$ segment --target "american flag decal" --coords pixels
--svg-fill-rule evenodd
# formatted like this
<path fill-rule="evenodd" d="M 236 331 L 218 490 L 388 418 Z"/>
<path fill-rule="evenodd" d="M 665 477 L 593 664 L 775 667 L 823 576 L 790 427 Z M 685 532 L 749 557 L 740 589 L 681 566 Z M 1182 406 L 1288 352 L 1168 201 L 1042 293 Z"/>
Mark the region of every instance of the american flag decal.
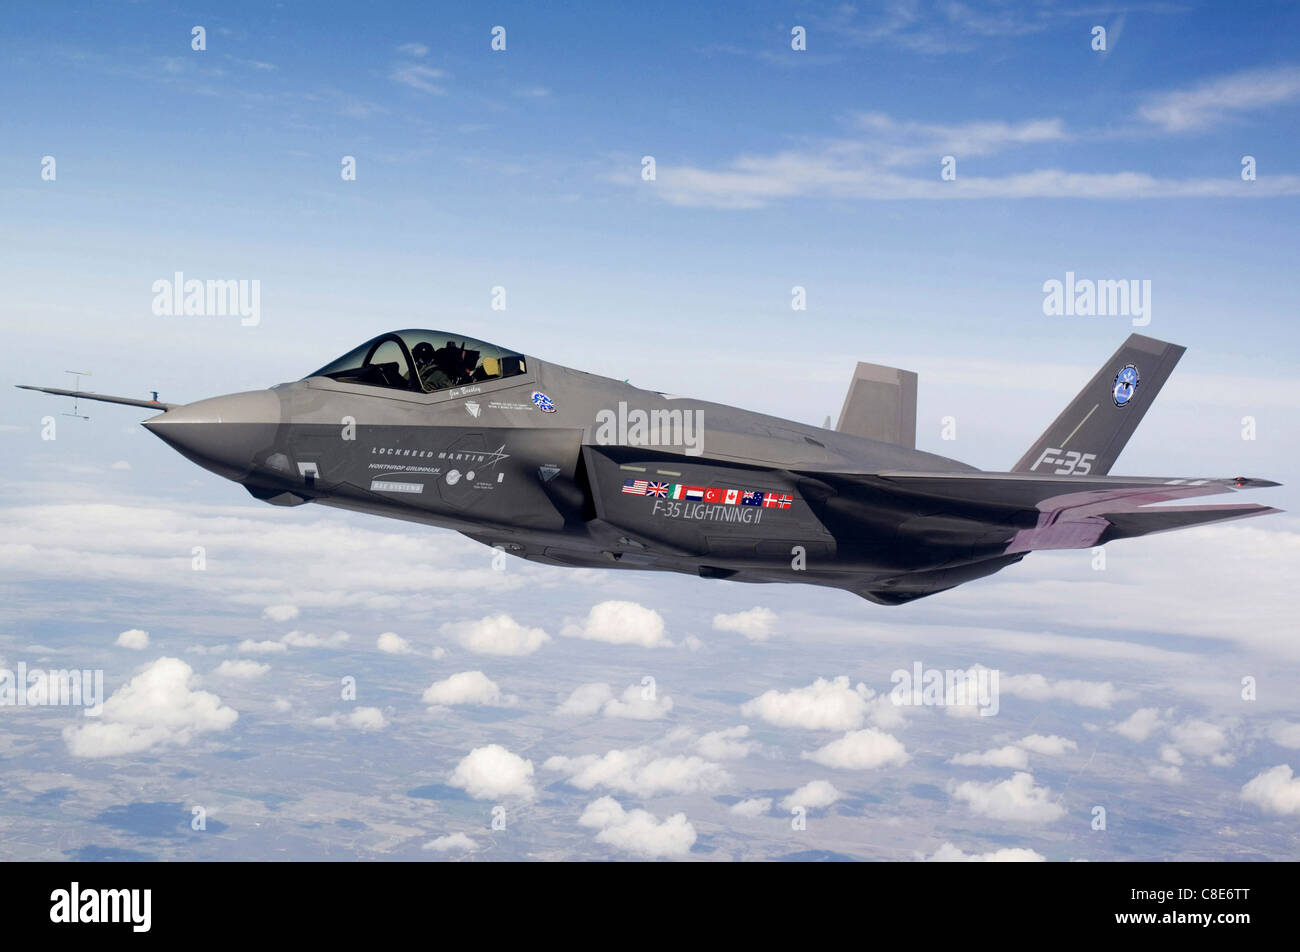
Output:
<path fill-rule="evenodd" d="M 624 482 L 622 490 L 624 494 L 643 496 L 647 494 L 648 484 L 647 480 L 637 480 L 629 479 Z"/>

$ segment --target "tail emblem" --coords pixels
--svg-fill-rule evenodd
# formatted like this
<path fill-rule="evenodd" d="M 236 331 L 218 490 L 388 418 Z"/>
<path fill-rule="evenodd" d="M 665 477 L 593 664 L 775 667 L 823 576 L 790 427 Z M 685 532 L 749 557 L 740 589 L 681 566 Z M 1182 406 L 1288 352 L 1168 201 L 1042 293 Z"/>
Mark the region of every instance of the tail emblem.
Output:
<path fill-rule="evenodd" d="M 1135 365 L 1127 364 L 1115 377 L 1112 394 L 1115 405 L 1122 408 L 1130 402 L 1134 395 L 1140 379 L 1139 373 Z"/>

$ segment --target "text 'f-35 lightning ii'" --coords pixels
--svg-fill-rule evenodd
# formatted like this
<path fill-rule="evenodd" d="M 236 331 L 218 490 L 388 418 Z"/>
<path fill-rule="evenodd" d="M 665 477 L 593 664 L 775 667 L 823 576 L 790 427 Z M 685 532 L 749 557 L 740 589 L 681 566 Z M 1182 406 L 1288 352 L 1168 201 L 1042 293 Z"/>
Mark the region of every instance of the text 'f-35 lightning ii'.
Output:
<path fill-rule="evenodd" d="M 641 389 L 454 334 L 423 329 L 382 334 L 296 382 L 179 405 L 72 391 L 46 391 L 164 410 L 143 425 L 194 462 L 242 485 L 256 498 L 278 505 L 321 504 L 447 528 L 520 557 L 552 565 L 667 571 L 746 582 L 799 582 L 845 589 L 879 604 L 900 604 L 997 572 L 1035 550 L 1086 548 L 1133 536 L 1276 512 L 1261 504 L 1160 506 L 1150 504 L 1278 484 L 1262 479 L 1117 477 L 1108 473 L 1185 348 L 1136 334 L 1129 337 L 1010 472 L 988 472 L 915 448 L 916 374 L 859 363 L 836 429 L 821 428 L 731 407 Z"/>

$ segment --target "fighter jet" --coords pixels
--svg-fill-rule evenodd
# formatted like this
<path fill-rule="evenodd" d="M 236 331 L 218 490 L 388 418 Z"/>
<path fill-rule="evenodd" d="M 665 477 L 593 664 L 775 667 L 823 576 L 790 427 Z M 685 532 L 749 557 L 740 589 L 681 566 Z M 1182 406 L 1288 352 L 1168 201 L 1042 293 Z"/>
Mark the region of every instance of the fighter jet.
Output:
<path fill-rule="evenodd" d="M 1279 511 L 1259 504 L 1157 507 L 1150 504 L 1278 484 L 1255 478 L 1111 477 L 1110 469 L 1186 348 L 1136 334 L 1128 338 L 1009 472 L 989 472 L 915 448 L 917 374 L 860 362 L 834 430 L 640 388 L 452 333 L 413 329 L 381 334 L 295 382 L 180 405 L 50 388 L 27 388 L 163 411 L 142 424 L 193 462 L 244 487 L 256 498 L 281 507 L 314 503 L 451 529 L 512 555 L 549 565 L 664 571 L 735 581 L 804 583 L 841 588 L 883 605 L 897 605 L 993 574 L 1037 550 L 1091 548 L 1119 539 Z"/>

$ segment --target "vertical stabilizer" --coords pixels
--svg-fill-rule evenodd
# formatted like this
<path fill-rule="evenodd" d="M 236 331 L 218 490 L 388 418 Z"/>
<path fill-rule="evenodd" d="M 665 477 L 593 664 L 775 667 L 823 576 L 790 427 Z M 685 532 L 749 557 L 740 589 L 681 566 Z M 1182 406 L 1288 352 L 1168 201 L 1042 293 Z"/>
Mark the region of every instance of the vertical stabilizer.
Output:
<path fill-rule="evenodd" d="M 837 431 L 915 449 L 918 377 L 916 373 L 869 363 L 858 362 L 836 427 Z"/>
<path fill-rule="evenodd" d="M 1117 458 L 1184 352 L 1184 347 L 1132 333 L 1127 339 L 1010 471 L 1057 475 L 1104 475 L 1109 473 Z"/>

